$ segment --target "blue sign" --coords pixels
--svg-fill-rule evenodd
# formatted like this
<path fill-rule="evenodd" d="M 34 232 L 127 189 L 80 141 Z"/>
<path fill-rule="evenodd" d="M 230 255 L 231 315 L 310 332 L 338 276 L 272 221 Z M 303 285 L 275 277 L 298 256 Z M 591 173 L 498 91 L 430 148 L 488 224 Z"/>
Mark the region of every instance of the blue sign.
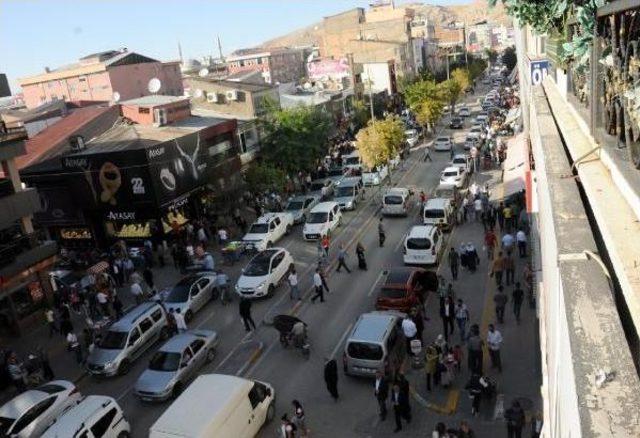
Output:
<path fill-rule="evenodd" d="M 548 72 L 549 64 L 549 60 L 538 60 L 536 61 L 531 61 L 530 68 L 531 66 L 531 85 L 538 85 L 542 83 Z"/>

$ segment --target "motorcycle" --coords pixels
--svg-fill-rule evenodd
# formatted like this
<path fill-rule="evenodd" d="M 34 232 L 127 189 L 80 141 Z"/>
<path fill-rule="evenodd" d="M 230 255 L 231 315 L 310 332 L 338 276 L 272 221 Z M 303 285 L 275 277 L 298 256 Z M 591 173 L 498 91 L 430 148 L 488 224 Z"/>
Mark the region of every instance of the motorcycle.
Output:
<path fill-rule="evenodd" d="M 280 334 L 279 338 L 281 345 L 285 348 L 292 346 L 295 348 L 300 350 L 304 358 L 308 360 L 310 356 L 310 345 L 308 341 L 307 324 L 302 321 L 298 318 L 290 315 L 276 315 L 273 320 L 273 325 Z"/>

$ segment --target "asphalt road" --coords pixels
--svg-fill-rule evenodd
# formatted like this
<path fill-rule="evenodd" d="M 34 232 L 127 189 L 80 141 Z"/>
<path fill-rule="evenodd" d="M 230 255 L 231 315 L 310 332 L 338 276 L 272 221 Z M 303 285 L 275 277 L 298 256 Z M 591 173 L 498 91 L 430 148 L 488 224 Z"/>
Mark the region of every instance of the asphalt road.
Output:
<path fill-rule="evenodd" d="M 369 436 L 375 431 L 377 424 L 375 409 L 365 415 L 357 415 L 361 407 L 372 403 L 370 381 L 340 376 L 340 389 L 344 396 L 340 409 L 332 410 L 332 415 L 317 415 L 327 403 L 332 403 L 322 381 L 324 358 L 334 356 L 341 362 L 341 348 L 346 336 L 359 315 L 373 309 L 378 284 L 383 270 L 389 267 L 402 265 L 401 241 L 408 229 L 419 221 L 416 201 L 408 218 L 385 218 L 387 240 L 384 248 L 379 248 L 377 240 L 377 215 L 381 188 L 367 188 L 366 199 L 355 211 L 345 213 L 343 224 L 334 235 L 332 245 L 335 254 L 339 244 L 344 243 L 350 254 L 347 264 L 352 267 L 352 274 L 331 272 L 328 278 L 331 293 L 326 294 L 327 302 L 312 304 L 307 298 L 300 305 L 290 301 L 286 284 L 278 288 L 273 298 L 255 301 L 251 311 L 256 322 L 278 313 L 292 312 L 308 323 L 310 328 L 311 358 L 306 362 L 296 350 L 280 348 L 276 330 L 262 322 L 255 333 L 246 335 L 238 314 L 237 301 L 225 307 L 217 301 L 211 303 L 198 313 L 190 324 L 190 328 L 203 328 L 217 331 L 221 339 L 215 360 L 199 372 L 203 373 L 220 372 L 242 375 L 271 383 L 276 389 L 278 415 L 290 411 L 289 402 L 295 398 L 303 399 L 308 411 L 316 411 L 313 427 L 317 437 L 343 430 L 362 436 Z M 99 394 L 110 395 L 118 400 L 131 424 L 134 438 L 146 436 L 148 429 L 170 403 L 150 404 L 139 401 L 132 392 L 136 380 L 145 368 L 157 345 L 136 361 L 127 375 L 108 379 L 99 379 L 89 376 L 78 383 L 82 394 Z M 393 184 L 400 187 L 410 187 L 430 193 L 437 185 L 441 171 L 449 161 L 449 152 L 432 152 L 433 162 L 422 163 L 423 147 L 416 147 L 404 165 L 405 169 L 394 171 L 392 177 Z M 312 272 L 317 261 L 316 242 L 304 242 L 299 225 L 291 233 L 275 245 L 287 248 L 294 257 L 302 292 L 310 292 Z M 365 246 L 369 271 L 356 270 L 355 244 L 358 240 Z M 452 133 L 457 147 L 461 152 L 465 135 L 471 124 L 467 118 L 464 130 L 449 131 L 443 128 L 442 133 Z M 228 270 L 233 284 L 246 260 Z M 262 430 L 262 436 L 272 436 L 279 422 L 275 421 Z M 476 101 L 477 95 L 466 99 Z"/>

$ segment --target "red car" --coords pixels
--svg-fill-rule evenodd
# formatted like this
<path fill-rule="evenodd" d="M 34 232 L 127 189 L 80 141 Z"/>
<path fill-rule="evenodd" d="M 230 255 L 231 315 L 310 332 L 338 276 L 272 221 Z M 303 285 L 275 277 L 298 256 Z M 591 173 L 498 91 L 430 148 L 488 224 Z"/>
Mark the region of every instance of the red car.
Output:
<path fill-rule="evenodd" d="M 438 280 L 435 272 L 413 267 L 401 267 L 389 269 L 385 281 L 378 295 L 375 306 L 376 310 L 396 310 L 407 313 L 414 307 L 421 306 L 429 291 L 436 292 L 438 285 Z"/>

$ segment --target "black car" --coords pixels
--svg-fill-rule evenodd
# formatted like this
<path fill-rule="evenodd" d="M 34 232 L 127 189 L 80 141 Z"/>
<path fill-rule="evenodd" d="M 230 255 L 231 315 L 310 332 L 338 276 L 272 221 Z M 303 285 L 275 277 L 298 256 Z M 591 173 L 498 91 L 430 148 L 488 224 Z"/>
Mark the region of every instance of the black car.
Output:
<path fill-rule="evenodd" d="M 450 129 L 462 129 L 463 127 L 463 121 L 462 119 L 458 117 L 453 117 L 455 118 L 452 118 L 450 123 L 449 126 Z"/>

